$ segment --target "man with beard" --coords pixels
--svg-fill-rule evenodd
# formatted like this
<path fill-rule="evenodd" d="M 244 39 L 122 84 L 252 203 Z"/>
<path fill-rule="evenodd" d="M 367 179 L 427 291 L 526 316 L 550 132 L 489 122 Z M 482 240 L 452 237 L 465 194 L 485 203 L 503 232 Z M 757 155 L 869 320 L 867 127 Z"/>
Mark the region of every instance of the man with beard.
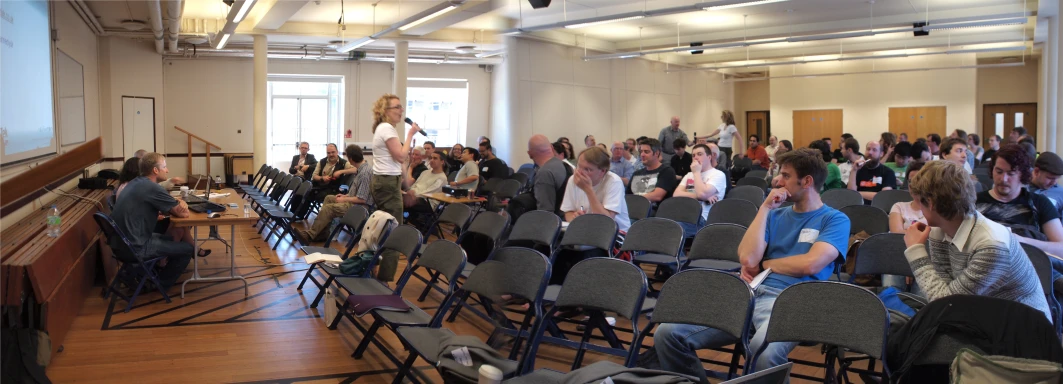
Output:
<path fill-rule="evenodd" d="M 882 154 L 880 144 L 876 141 L 870 141 L 866 143 L 866 160 L 858 160 L 853 165 L 853 170 L 849 176 L 848 189 L 858 191 L 866 201 L 872 200 L 877 193 L 884 190 L 891 190 L 897 188 L 896 177 L 893 171 L 887 167 L 883 166 L 880 162 Z"/>
<path fill-rule="evenodd" d="M 1038 247 L 1048 253 L 1058 255 L 1063 254 L 1063 228 L 1058 211 L 1047 197 L 1028 191 L 1023 185 L 1031 182 L 1034 162 L 1019 144 L 1009 144 L 1002 147 L 991 159 L 992 165 L 993 188 L 977 194 L 976 209 L 987 218 L 1008 227 L 1019 237 L 1019 241 Z"/>

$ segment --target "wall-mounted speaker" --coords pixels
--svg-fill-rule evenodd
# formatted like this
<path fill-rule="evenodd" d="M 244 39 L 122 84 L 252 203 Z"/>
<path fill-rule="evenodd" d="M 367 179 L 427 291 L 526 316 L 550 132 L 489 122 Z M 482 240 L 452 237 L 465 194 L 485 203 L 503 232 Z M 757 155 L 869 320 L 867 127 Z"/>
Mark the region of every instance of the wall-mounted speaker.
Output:
<path fill-rule="evenodd" d="M 551 2 L 551 0 L 528 0 L 531 5 L 534 9 L 544 8 L 549 6 Z"/>

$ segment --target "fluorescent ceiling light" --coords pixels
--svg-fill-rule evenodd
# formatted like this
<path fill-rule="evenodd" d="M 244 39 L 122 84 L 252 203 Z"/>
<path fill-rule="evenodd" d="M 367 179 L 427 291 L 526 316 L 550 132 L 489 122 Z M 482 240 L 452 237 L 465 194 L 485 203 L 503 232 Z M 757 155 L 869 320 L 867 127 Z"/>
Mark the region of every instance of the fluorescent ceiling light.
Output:
<path fill-rule="evenodd" d="M 401 31 L 405 31 L 450 11 L 458 7 L 454 5 L 449 5 L 449 6 L 423 17 L 417 20 L 407 24 L 398 28 Z"/>
<path fill-rule="evenodd" d="M 252 6 L 255 2 L 255 0 L 245 0 L 240 6 L 238 13 L 234 16 L 233 22 L 240 23 L 248 13 Z"/>
<path fill-rule="evenodd" d="M 216 49 L 223 49 L 227 43 L 228 40 L 231 36 L 231 34 L 226 33 L 221 36 L 217 41 L 216 45 L 213 47 Z"/>
<path fill-rule="evenodd" d="M 641 19 L 645 17 L 644 15 L 635 15 L 637 16 L 632 16 L 589 22 L 582 23 L 569 25 L 565 25 L 565 28 L 574 29 L 604 24 L 623 21 L 634 20 Z"/>
<path fill-rule="evenodd" d="M 837 39 L 872 36 L 879 32 L 869 30 L 867 31 L 863 31 L 840 33 L 816 35 L 801 36 L 788 38 L 787 41 L 793 43 L 798 42 L 815 41 Z"/>
<path fill-rule="evenodd" d="M 748 1 L 730 2 L 730 4 L 715 5 L 703 8 L 704 10 L 709 11 L 723 10 L 728 9 L 759 5 L 782 2 L 789 1 L 787 0 L 761 0 L 757 1 Z"/>
<path fill-rule="evenodd" d="M 504 53 L 505 51 L 504 49 L 500 49 L 498 50 L 483 52 L 474 55 L 478 58 L 486 58 L 500 55 Z"/>
<path fill-rule="evenodd" d="M 643 54 L 639 52 L 620 52 L 616 53 L 603 55 L 591 56 L 582 57 L 584 61 L 602 60 L 609 59 L 624 59 L 638 57 L 643 56 Z"/>
<path fill-rule="evenodd" d="M 1027 17 L 1015 17 L 1013 18 L 968 22 L 943 24 L 937 25 L 929 25 L 922 27 L 922 31 L 943 30 L 948 30 L 972 28 L 1014 25 L 1022 25 L 1027 23 Z"/>
<path fill-rule="evenodd" d="M 369 37 L 365 37 L 355 40 L 336 49 L 338 52 L 345 53 L 372 43 L 376 41 L 376 39 Z"/>

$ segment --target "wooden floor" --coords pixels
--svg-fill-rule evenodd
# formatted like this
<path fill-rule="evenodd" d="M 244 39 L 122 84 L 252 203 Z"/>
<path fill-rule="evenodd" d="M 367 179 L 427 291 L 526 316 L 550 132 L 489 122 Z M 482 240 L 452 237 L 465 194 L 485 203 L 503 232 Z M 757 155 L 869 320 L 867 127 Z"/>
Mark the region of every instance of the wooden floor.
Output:
<path fill-rule="evenodd" d="M 109 301 L 94 293 L 82 308 L 59 353 L 53 359 L 46 372 L 55 383 L 242 383 L 253 382 L 276 383 L 384 383 L 393 380 L 397 368 L 372 345 L 361 360 L 350 356 L 362 335 L 345 319 L 336 331 L 327 330 L 322 319 L 324 304 L 313 310 L 308 306 L 319 290 L 309 282 L 301 293 L 296 288 L 307 269 L 298 252 L 286 238 L 274 252 L 275 236 L 268 244 L 250 227 L 237 227 L 235 250 L 237 271 L 248 278 L 251 296 L 244 297 L 242 284 L 237 281 L 189 284 L 185 299 L 180 299 L 179 284 L 170 290 L 174 302 L 166 303 L 156 291 L 140 296 L 133 311 L 122 313 L 123 301 L 113 313 L 108 312 Z M 568 371 L 575 354 L 572 350 L 545 344 L 539 351 L 536 366 Z M 219 242 L 208 242 L 203 246 L 213 250 L 213 255 L 199 259 L 201 274 L 221 276 L 229 274 L 229 258 Z M 480 335 L 486 339 L 488 323 L 464 310 L 457 320 L 443 325 L 460 334 Z M 790 357 L 821 362 L 823 357 L 818 347 L 799 347 Z M 382 330 L 378 336 L 401 359 L 407 355 L 391 331 Z M 413 301 L 425 285 L 417 279 L 412 279 L 402 296 Z M 441 381 L 437 373 L 420 359 L 415 368 L 436 383 Z M 620 362 L 619 358 L 588 351 L 584 365 L 605 359 Z M 440 295 L 434 292 L 421 306 L 431 313 L 438 307 Z M 823 369 L 797 365 L 795 372 L 822 377 Z M 728 361 L 724 353 L 704 351 L 702 356 Z M 229 227 L 218 228 L 223 238 L 229 239 Z M 191 275 L 191 265 L 182 280 Z"/>

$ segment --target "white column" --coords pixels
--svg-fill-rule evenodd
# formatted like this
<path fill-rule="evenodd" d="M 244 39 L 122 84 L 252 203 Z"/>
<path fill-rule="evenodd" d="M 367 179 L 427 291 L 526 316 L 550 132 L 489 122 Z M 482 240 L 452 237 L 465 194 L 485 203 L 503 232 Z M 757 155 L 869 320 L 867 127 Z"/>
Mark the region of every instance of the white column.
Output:
<path fill-rule="evenodd" d="M 1056 152 L 1063 145 L 1059 142 L 1063 137 L 1057 134 L 1058 124 L 1058 111 L 1063 105 L 1060 104 L 1059 91 L 1061 85 L 1059 82 L 1063 77 L 1058 76 L 1058 62 L 1060 51 L 1060 43 L 1063 39 L 1060 35 L 1059 16 L 1054 16 L 1047 19 L 1048 31 L 1045 43 L 1043 45 L 1041 63 L 1041 70 L 1043 81 L 1043 91 L 1044 101 L 1039 107 L 1039 111 L 1043 110 L 1045 118 L 1044 123 L 1037 129 L 1045 134 L 1038 134 L 1044 139 L 1039 138 L 1038 142 L 1045 142 L 1037 148 L 1042 151 Z"/>
<path fill-rule="evenodd" d="M 408 69 L 408 41 L 400 41 L 395 44 L 395 56 L 393 78 L 393 93 L 398 96 L 404 106 L 406 104 Z M 404 137 L 406 130 L 405 123 L 400 123 L 399 127 L 396 127 L 396 131 L 399 132 L 400 137 Z M 424 125 L 424 122 L 419 123 Z"/>
<path fill-rule="evenodd" d="M 254 164 L 259 165 L 267 163 L 267 75 L 267 39 L 265 35 L 254 35 L 253 46 L 254 55 L 253 60 L 253 125 L 254 129 L 253 134 Z"/>
<path fill-rule="evenodd" d="M 502 63 L 494 66 L 491 74 L 492 82 L 491 87 L 490 124 L 488 133 L 497 154 L 515 169 L 521 164 L 530 162 L 526 153 L 528 140 L 534 133 L 527 129 L 521 130 L 519 126 L 520 122 L 518 117 L 519 109 L 518 48 L 517 38 L 508 36 L 502 38 L 505 51 Z"/>

